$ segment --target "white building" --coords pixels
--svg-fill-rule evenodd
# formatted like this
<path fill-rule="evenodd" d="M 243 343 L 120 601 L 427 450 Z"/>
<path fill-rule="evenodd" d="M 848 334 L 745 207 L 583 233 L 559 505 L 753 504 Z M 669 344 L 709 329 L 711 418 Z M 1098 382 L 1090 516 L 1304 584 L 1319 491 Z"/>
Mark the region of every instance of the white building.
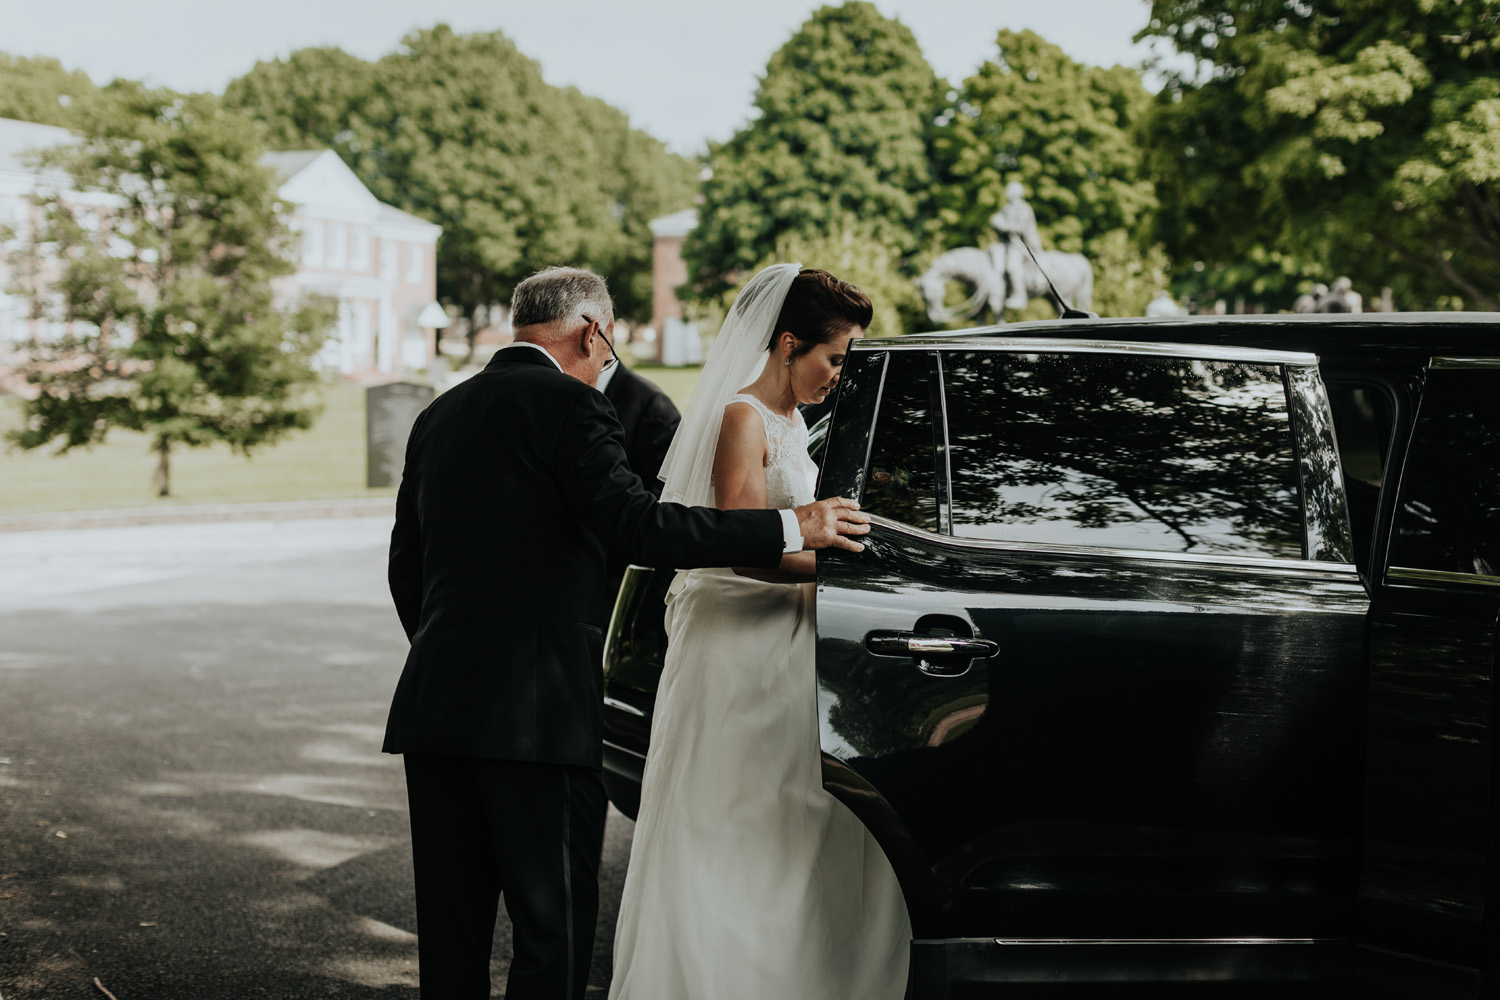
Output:
<path fill-rule="evenodd" d="M 302 290 L 328 296 L 339 301 L 338 326 L 323 356 L 328 368 L 355 376 L 424 369 L 436 350 L 435 326 L 446 326 L 447 318 L 435 304 L 435 246 L 442 228 L 377 200 L 337 155 L 330 151 L 267 153 L 263 161 L 277 171 L 282 183 L 279 196 L 296 207 L 289 224 L 301 235 L 298 270 L 289 280 Z"/>
<path fill-rule="evenodd" d="M 67 140 L 71 136 L 67 130 L 40 124 L 0 119 L 0 226 L 11 230 L 21 239 L 29 238 L 36 220 L 36 211 L 28 200 L 42 179 L 23 163 L 24 154 L 29 150 L 48 147 Z M 24 297 L 9 294 L 9 277 L 3 255 L 10 245 L 0 243 L 0 368 L 10 345 L 30 338 L 33 324 L 29 318 L 30 304 Z M 61 336 L 61 324 L 45 324 L 45 328 L 37 332 L 42 336 Z M 56 186 L 57 177 L 47 177 L 48 186 Z"/>
<path fill-rule="evenodd" d="M 447 325 L 447 318 L 435 301 L 435 246 L 442 228 L 378 201 L 334 152 L 315 150 L 267 154 L 262 161 L 278 173 L 281 199 L 295 206 L 289 224 L 301 235 L 297 272 L 280 282 L 283 296 L 312 291 L 338 301 L 338 323 L 321 358 L 326 369 L 354 377 L 376 379 L 399 372 L 425 369 L 436 350 L 436 328 Z M 70 132 L 59 128 L 0 118 L 0 223 L 26 237 L 38 220 L 29 199 L 42 180 L 21 162 L 23 152 L 68 141 Z M 0 262 L 0 368 L 5 353 L 34 336 L 46 338 L 62 334 L 62 324 L 29 320 L 29 302 L 18 296 L 4 294 L 7 274 Z M 105 204 L 106 199 L 77 194 L 76 202 Z"/>

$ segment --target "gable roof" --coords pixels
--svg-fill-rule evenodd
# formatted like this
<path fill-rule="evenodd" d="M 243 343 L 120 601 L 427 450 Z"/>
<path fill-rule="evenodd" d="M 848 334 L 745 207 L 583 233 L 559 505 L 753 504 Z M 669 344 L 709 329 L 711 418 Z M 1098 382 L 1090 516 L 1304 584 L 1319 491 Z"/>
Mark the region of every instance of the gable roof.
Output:
<path fill-rule="evenodd" d="M 320 150 L 299 150 L 295 151 L 273 152 L 264 153 L 261 159 L 261 163 L 272 168 L 277 174 L 279 182 L 284 183 L 299 173 L 326 151 Z"/>
<path fill-rule="evenodd" d="M 409 226 L 441 231 L 441 227 L 434 223 L 385 203 L 381 203 L 377 218 L 379 222 L 384 224 Z"/>

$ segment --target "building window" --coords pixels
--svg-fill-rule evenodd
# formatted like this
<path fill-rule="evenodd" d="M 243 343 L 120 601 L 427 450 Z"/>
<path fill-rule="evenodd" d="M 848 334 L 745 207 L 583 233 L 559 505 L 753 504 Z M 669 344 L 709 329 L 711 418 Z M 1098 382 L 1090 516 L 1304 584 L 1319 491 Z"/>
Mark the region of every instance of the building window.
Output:
<path fill-rule="evenodd" d="M 319 221 L 307 220 L 302 223 L 302 261 L 304 265 L 312 267 L 322 266 L 323 260 L 323 224 Z"/>
<path fill-rule="evenodd" d="M 49 342 L 58 342 L 68 333 L 66 318 L 67 300 L 62 292 L 53 292 L 47 295 L 46 312 L 43 320 L 42 333 L 42 340 Z"/>
<path fill-rule="evenodd" d="M 396 279 L 398 270 L 397 255 L 398 247 L 394 241 L 387 239 L 381 239 L 381 276 L 386 279 Z"/>
<path fill-rule="evenodd" d="M 425 277 L 425 256 L 423 247 L 418 244 L 408 244 L 408 262 L 406 278 L 407 282 L 416 283 L 423 281 Z"/>
<path fill-rule="evenodd" d="M 27 301 L 21 296 L 8 294 L 0 289 L 0 344 L 19 344 L 27 338 Z"/>
<path fill-rule="evenodd" d="M 343 223 L 329 223 L 328 244 L 326 264 L 330 268 L 343 268 L 347 266 L 348 252 L 348 228 Z"/>
<path fill-rule="evenodd" d="M 25 240 L 29 235 L 29 214 L 27 210 L 27 204 L 24 200 L 17 198 L 0 201 L 0 227 L 10 230 L 9 236 L 14 239 Z"/>
<path fill-rule="evenodd" d="M 371 258 L 370 233 L 368 229 L 361 227 L 356 227 L 352 230 L 351 239 L 351 268 L 360 271 L 366 271 L 370 268 Z"/>

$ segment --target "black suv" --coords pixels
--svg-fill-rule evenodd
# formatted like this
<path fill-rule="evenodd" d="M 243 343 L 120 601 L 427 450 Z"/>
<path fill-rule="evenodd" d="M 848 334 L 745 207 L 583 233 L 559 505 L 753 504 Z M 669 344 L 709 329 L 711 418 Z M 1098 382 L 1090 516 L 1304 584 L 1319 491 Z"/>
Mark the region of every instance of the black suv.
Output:
<path fill-rule="evenodd" d="M 884 847 L 902 882 L 913 925 L 911 996 L 1189 994 L 1267 990 L 1325 996 L 1500 997 L 1500 882 L 1495 677 L 1500 588 L 1500 315 L 1379 314 L 1051 322 L 858 342 L 814 448 L 822 469 L 818 494 L 856 497 L 874 521 L 865 552 L 819 555 L 817 693 L 826 787 L 862 818 Z M 660 606 L 669 573 L 632 568 L 620 592 L 605 657 L 608 784 L 617 807 L 634 816 L 664 642 Z"/>

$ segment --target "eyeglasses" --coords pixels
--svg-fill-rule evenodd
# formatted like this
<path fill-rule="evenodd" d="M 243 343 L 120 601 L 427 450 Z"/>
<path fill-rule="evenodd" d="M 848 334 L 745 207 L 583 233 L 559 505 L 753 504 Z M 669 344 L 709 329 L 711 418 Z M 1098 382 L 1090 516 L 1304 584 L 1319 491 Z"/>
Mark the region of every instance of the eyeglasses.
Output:
<path fill-rule="evenodd" d="M 610 340 L 604 336 L 603 325 L 599 324 L 599 330 L 600 336 L 609 348 L 611 356 L 610 360 L 606 360 L 600 370 L 602 372 L 609 369 L 620 360 Z M 587 324 L 593 324 L 596 322 L 585 314 L 580 314 Z"/>

